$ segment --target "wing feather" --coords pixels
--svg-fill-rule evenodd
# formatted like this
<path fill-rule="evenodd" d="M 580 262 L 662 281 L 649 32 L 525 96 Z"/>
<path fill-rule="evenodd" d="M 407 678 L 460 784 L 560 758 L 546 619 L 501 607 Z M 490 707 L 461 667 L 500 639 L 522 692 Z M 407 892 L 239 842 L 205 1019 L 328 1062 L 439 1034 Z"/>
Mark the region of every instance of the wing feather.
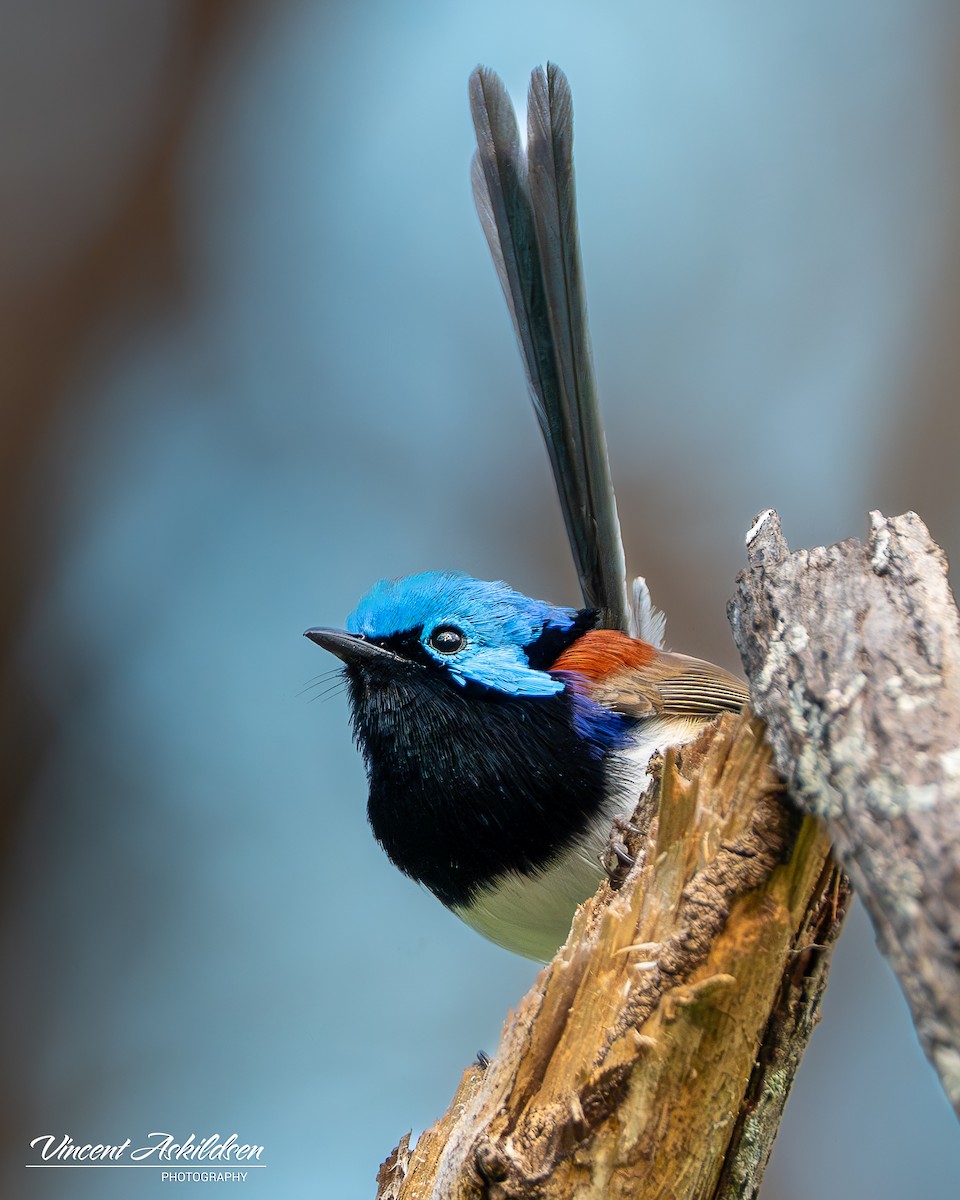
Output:
<path fill-rule="evenodd" d="M 605 706 L 641 719 L 657 716 L 686 716 L 706 719 L 724 712 L 738 712 L 749 699 L 749 691 L 746 684 L 724 669 L 699 659 L 675 653 L 658 652 L 648 664 L 613 673 L 592 689 L 591 696 Z"/>

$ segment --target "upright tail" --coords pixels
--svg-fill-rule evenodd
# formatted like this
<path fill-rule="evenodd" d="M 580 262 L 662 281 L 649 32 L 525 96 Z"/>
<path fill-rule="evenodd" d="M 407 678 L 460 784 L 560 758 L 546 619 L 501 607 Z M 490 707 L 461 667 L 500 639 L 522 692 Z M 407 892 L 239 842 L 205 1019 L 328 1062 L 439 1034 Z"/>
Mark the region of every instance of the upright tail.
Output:
<path fill-rule="evenodd" d="M 553 63 L 533 71 L 528 98 L 528 140 L 524 153 L 513 108 L 502 81 L 494 72 L 479 66 L 470 78 L 470 101 L 478 145 L 472 168 L 474 198 L 520 344 L 532 399 L 549 456 L 585 604 L 600 609 L 604 626 L 637 633 L 628 594 L 623 546 L 593 374 L 579 246 L 572 150 L 572 99 L 566 77 Z"/>

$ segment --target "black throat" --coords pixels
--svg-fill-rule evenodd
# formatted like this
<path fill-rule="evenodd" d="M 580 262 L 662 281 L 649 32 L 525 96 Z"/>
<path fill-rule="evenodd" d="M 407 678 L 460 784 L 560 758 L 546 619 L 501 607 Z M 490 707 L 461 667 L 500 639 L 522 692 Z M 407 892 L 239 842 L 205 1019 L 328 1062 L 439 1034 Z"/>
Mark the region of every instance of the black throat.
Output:
<path fill-rule="evenodd" d="M 447 906 L 464 904 L 482 887 L 507 871 L 529 872 L 547 864 L 582 834 L 603 808 L 609 769 L 610 731 L 586 730 L 574 695 L 567 690 L 545 697 L 512 697 L 473 684 L 463 688 L 440 671 L 411 662 L 389 660 L 382 665 L 346 668 L 355 735 L 366 761 L 369 784 L 368 815 L 375 835 L 397 868 L 427 887 Z M 621 719 L 608 714 L 617 729 Z"/>

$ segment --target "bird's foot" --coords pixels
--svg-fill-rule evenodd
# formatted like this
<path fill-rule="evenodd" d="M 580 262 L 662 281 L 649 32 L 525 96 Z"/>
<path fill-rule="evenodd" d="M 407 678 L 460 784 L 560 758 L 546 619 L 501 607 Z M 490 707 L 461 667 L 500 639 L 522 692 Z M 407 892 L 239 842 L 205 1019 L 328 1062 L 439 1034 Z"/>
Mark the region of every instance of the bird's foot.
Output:
<path fill-rule="evenodd" d="M 617 817 L 613 819 L 607 846 L 601 856 L 601 863 L 608 877 L 612 889 L 618 890 L 623 884 L 629 871 L 635 864 L 635 857 L 631 855 L 626 843 L 627 835 L 639 835 L 642 831 L 625 818 Z"/>

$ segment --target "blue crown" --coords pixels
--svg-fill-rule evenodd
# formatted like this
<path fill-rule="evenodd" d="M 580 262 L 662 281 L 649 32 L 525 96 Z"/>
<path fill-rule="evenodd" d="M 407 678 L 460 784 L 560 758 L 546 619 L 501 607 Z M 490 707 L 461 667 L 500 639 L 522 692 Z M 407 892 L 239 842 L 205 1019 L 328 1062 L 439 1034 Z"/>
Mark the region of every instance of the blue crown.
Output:
<path fill-rule="evenodd" d="M 554 605 L 525 596 L 502 582 L 481 581 L 460 572 L 426 572 L 396 580 L 380 580 L 361 600 L 347 620 L 347 630 L 374 639 L 385 639 L 400 634 L 416 633 L 425 651 L 461 685 L 471 681 L 511 695 L 542 696 L 562 691 L 564 682 L 532 667 L 524 650 L 550 629 L 568 630 L 574 625 L 578 610 Z M 439 626 L 452 626 L 464 633 L 465 644 L 458 652 L 443 654 L 429 644 L 430 633 Z"/>

